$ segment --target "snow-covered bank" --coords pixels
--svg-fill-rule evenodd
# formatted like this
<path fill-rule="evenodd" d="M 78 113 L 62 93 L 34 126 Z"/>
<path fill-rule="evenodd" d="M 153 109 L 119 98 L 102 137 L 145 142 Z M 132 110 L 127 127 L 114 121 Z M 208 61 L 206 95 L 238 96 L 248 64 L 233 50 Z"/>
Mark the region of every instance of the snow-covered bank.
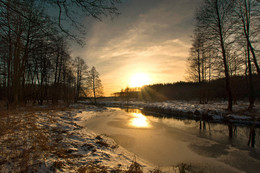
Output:
<path fill-rule="evenodd" d="M 247 110 L 248 103 L 240 102 L 233 106 L 233 113 L 230 113 L 224 109 L 228 108 L 227 107 L 227 103 L 223 102 L 204 104 L 199 104 L 195 102 L 170 101 L 164 102 L 151 102 L 153 103 L 145 102 L 140 102 L 128 101 L 130 102 L 122 101 L 111 101 L 109 102 L 101 102 L 101 104 L 107 106 L 126 107 L 126 106 L 142 108 L 144 112 L 148 113 L 152 113 L 156 116 L 169 117 L 174 117 L 187 118 L 199 120 L 206 120 L 216 122 L 227 122 L 243 124 L 249 124 L 249 125 L 253 124 L 259 126 L 260 124 L 260 105 L 256 105 L 253 111 L 249 112 Z"/>
<path fill-rule="evenodd" d="M 62 107 L 54 108 L 42 107 L 39 109 L 28 111 L 28 108 L 15 112 L 1 112 L 0 117 L 0 172 L 84 172 L 88 171 L 97 172 L 126 172 L 134 162 L 135 159 L 140 164 L 144 172 L 148 172 L 155 167 L 151 164 L 139 158 L 135 158 L 135 155 L 129 152 L 120 146 L 112 139 L 108 136 L 94 133 L 84 126 L 84 122 L 96 116 L 101 116 L 100 111 L 110 111 L 109 109 L 83 104 L 81 105 L 77 104 L 66 108 Z M 239 114 L 227 114 L 224 110 L 226 103 L 222 104 L 198 105 L 190 103 L 180 102 L 162 102 L 156 103 L 134 102 L 106 102 L 107 106 L 130 106 L 142 108 L 156 112 L 158 111 L 158 115 L 162 115 L 162 111 L 168 111 L 163 113 L 163 116 L 175 114 L 176 109 L 180 111 L 180 115 L 184 114 L 192 115 L 192 117 L 198 117 L 207 111 L 214 112 L 213 116 L 232 117 L 243 122 L 248 121 L 250 114 L 244 117 Z M 259 107 L 256 107 L 254 115 L 258 114 L 259 119 Z M 239 105 L 234 111 L 240 110 L 243 106 Z"/>
<path fill-rule="evenodd" d="M 116 144 L 113 140 L 105 135 L 98 135 L 86 128 L 82 128 L 80 125 L 83 120 L 86 121 L 87 119 L 98 115 L 98 111 L 102 111 L 103 108 L 98 108 L 94 106 L 88 106 L 80 107 L 77 105 L 73 105 L 74 108 L 64 108 L 64 110 L 49 110 L 25 112 L 15 112 L 2 114 L 0 118 L 1 126 L 0 145 L 1 143 L 0 156 L 0 172 L 84 172 L 88 171 L 97 172 L 123 172 L 130 169 L 130 165 L 134 163 L 135 159 L 141 166 L 144 172 L 154 169 L 150 164 L 138 158 L 135 158 L 135 156 Z"/>

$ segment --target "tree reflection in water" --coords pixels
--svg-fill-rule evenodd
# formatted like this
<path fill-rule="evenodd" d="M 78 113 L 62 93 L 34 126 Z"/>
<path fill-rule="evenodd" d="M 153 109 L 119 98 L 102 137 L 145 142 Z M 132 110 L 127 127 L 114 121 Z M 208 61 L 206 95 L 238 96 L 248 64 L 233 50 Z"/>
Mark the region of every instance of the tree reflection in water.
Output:
<path fill-rule="evenodd" d="M 254 124 L 250 129 L 249 138 L 248 143 L 248 145 L 249 147 L 251 142 L 251 147 L 254 147 L 255 145 L 255 138 L 256 134 Z"/>

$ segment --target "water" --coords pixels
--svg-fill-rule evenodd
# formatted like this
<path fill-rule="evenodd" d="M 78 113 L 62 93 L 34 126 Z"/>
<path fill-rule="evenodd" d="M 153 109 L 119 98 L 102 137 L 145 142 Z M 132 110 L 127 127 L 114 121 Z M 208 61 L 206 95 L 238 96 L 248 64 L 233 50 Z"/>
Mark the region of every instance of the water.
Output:
<path fill-rule="evenodd" d="M 118 144 L 142 158 L 160 167 L 167 168 L 180 163 L 186 163 L 191 165 L 206 172 L 257 172 L 260 168 L 259 129 L 255 129 L 255 148 L 248 147 L 248 143 L 250 128 L 232 125 L 217 124 L 205 122 L 197 122 L 193 120 L 181 120 L 173 118 L 160 118 L 149 115 L 144 115 L 139 109 L 128 109 L 122 110 L 118 108 L 116 109 L 110 109 L 103 112 L 99 112 L 97 117 L 89 120 L 85 123 L 86 127 L 100 134 L 106 134 L 115 140 Z"/>

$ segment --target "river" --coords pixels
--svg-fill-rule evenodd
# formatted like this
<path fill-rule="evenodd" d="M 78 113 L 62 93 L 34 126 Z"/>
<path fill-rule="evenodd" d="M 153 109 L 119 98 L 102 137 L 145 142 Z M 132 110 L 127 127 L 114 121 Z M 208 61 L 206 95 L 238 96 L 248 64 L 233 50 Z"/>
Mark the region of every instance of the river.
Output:
<path fill-rule="evenodd" d="M 84 123 L 85 127 L 99 134 L 105 134 L 114 139 L 120 145 L 136 155 L 165 170 L 171 170 L 171 166 L 183 163 L 189 164 L 198 170 L 206 172 L 259 172 L 260 166 L 259 129 L 256 129 L 255 148 L 247 146 L 250 128 L 238 126 L 229 126 L 221 124 L 202 122 L 191 120 L 181 120 L 173 118 L 160 118 L 149 115 L 143 115 L 139 109 L 130 109 L 110 108 L 106 111 L 98 112 L 98 115 L 88 120 Z"/>

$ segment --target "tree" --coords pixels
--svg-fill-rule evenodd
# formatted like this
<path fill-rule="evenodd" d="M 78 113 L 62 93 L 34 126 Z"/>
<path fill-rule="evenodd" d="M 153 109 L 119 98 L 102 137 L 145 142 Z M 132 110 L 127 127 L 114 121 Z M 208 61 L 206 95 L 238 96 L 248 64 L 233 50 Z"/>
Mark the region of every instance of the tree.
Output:
<path fill-rule="evenodd" d="M 69 31 L 65 29 L 66 27 L 64 26 L 73 26 L 81 33 L 85 35 L 85 26 L 83 26 L 79 20 L 77 20 L 81 15 L 86 16 L 84 17 L 90 16 L 99 20 L 101 20 L 101 16 L 106 16 L 108 15 L 113 16 L 114 14 L 118 14 L 118 11 L 116 7 L 116 4 L 120 2 L 120 0 L 83 0 L 79 1 L 69 0 L 55 0 L 57 1 L 49 0 L 45 0 L 46 3 L 50 5 L 58 11 L 57 20 L 59 26 L 61 30 L 69 36 L 75 39 L 76 38 L 79 42 L 80 40 L 73 35 Z"/>
<path fill-rule="evenodd" d="M 191 79 L 199 83 L 200 92 L 199 96 L 200 104 L 204 103 L 203 102 L 202 99 L 202 84 L 204 81 L 204 71 L 205 73 L 204 64 L 204 59 L 205 57 L 203 55 L 204 50 L 204 46 L 205 40 L 203 40 L 203 36 L 201 32 L 199 30 L 195 30 L 194 33 L 194 35 L 192 47 L 190 51 L 190 56 L 188 60 L 189 64 L 189 74 Z"/>
<path fill-rule="evenodd" d="M 243 37 L 245 38 L 247 45 L 246 45 L 251 53 L 253 57 L 253 62 L 254 62 L 257 73 L 260 74 L 260 70 L 256 55 L 255 50 L 254 42 L 257 43 L 260 41 L 253 39 L 256 38 L 259 33 L 259 25 L 255 24 L 260 22 L 259 21 L 260 13 L 259 9 L 260 5 L 259 1 L 255 0 L 237 0 L 236 13 L 238 20 L 238 22 L 240 29 L 243 32 L 240 32 Z"/>
<path fill-rule="evenodd" d="M 88 67 L 83 59 L 79 57 L 76 57 L 74 60 L 73 65 L 75 69 L 76 77 L 76 88 L 75 101 L 76 103 L 79 98 L 80 94 L 80 92 L 84 90 L 83 86 L 84 84 L 85 82 L 86 84 L 86 79 L 88 75 L 88 70 L 87 72 Z"/>
<path fill-rule="evenodd" d="M 3 56 L 4 62 L 0 64 L 1 68 L 5 69 L 3 76 L 4 76 L 3 80 L 6 88 L 2 87 L 7 91 L 6 99 L 7 97 L 7 105 L 26 104 L 27 100 L 33 99 L 35 103 L 37 99 L 39 104 L 43 104 L 43 99 L 47 99 L 47 86 L 54 86 L 55 90 L 58 91 L 58 87 L 63 88 L 61 85 L 65 83 L 61 80 L 66 78 L 62 73 L 68 71 L 66 65 L 67 60 L 70 59 L 65 42 L 57 31 L 49 18 L 44 15 L 42 8 L 31 1 L 26 1 L 24 2 L 16 0 L 7 1 L 8 5 L 4 6 L 0 3 L 0 21 L 4 24 L 0 26 L 0 34 L 4 41 L 0 45 L 5 48 L 6 51 L 0 52 L 0 56 Z M 53 92 L 53 101 L 58 100 L 58 92 Z M 15 11 L 20 11 L 20 13 L 12 13 Z M 52 76 L 55 79 L 52 81 Z"/>
<path fill-rule="evenodd" d="M 219 51 L 221 54 L 224 69 L 226 85 L 226 89 L 228 97 L 228 110 L 232 112 L 232 99 L 233 101 L 231 86 L 230 76 L 228 64 L 227 51 L 228 46 L 233 42 L 232 38 L 232 34 L 231 30 L 234 25 L 232 22 L 231 17 L 233 12 L 234 6 L 235 1 L 231 0 L 205 0 L 202 6 L 199 10 L 196 15 L 197 27 L 202 29 L 203 30 L 204 30 L 203 34 L 205 35 L 208 40 L 212 40 L 215 45 L 215 46 Z"/>
<path fill-rule="evenodd" d="M 216 52 L 212 46 L 212 45 L 211 41 L 207 39 L 204 35 L 204 31 L 199 28 L 195 28 L 194 30 L 192 42 L 192 46 L 190 49 L 190 55 L 187 60 L 188 65 L 187 72 L 188 75 L 187 78 L 188 81 L 197 82 L 199 83 L 200 92 L 199 101 L 200 99 L 200 104 L 205 103 L 207 103 L 209 98 L 209 85 L 205 86 L 215 77 L 213 75 L 219 70 L 217 69 L 212 68 L 217 64 L 215 60 L 217 56 Z"/>
<path fill-rule="evenodd" d="M 101 82 L 101 80 L 99 78 L 99 74 L 94 66 L 93 65 L 89 73 L 89 79 L 88 83 L 89 81 L 90 88 L 93 94 L 94 101 L 95 105 L 97 103 L 96 98 L 102 96 L 103 94 L 103 88 Z"/>
<path fill-rule="evenodd" d="M 245 55 L 247 63 L 249 79 L 248 85 L 249 83 L 249 103 L 248 110 L 252 110 L 254 106 L 255 98 L 255 94 L 253 82 L 253 72 L 251 64 L 252 61 L 250 55 L 252 55 L 256 70 L 259 75 L 260 75 L 260 71 L 256 56 L 255 50 L 254 46 L 252 42 L 253 38 L 256 37 L 257 31 L 256 27 L 258 27 L 253 24 L 259 22 L 256 17 L 259 17 L 259 12 L 257 12 L 257 9 L 259 9 L 260 5 L 256 0 L 237 0 L 236 12 L 236 16 L 238 27 L 238 40 L 242 42 L 243 43 L 244 41 L 244 45 L 242 44 L 243 47 L 245 47 Z M 241 37 L 245 39 L 242 39 L 241 41 Z"/>
<path fill-rule="evenodd" d="M 117 9 L 116 4 L 120 3 L 120 0 L 75 0 L 77 1 L 71 0 L 45 0 L 41 1 L 37 0 L 30 0 L 31 3 L 41 6 L 46 9 L 52 8 L 56 13 L 48 14 L 49 18 L 52 18 L 55 24 L 63 34 L 76 41 L 80 44 L 83 44 L 81 37 L 78 35 L 85 36 L 86 30 L 86 26 L 82 25 L 82 21 L 79 20 L 84 20 L 84 17 L 92 17 L 101 21 L 102 16 L 113 16 L 119 14 Z M 25 20 L 30 20 L 27 16 L 23 14 L 23 9 L 19 8 L 16 8 L 17 4 L 20 5 L 29 1 L 23 0 L 0 0 L 0 6 L 4 7 L 9 8 L 11 13 L 18 15 Z M 71 31 L 74 30 L 75 34 Z"/>
<path fill-rule="evenodd" d="M 69 53 L 68 42 L 68 38 L 80 41 L 80 36 L 72 32 L 77 31 L 84 35 L 85 27 L 80 24 L 79 14 L 83 17 L 89 16 L 101 20 L 102 16 L 118 14 L 116 5 L 120 0 L 83 0 L 79 1 L 67 0 L 46 0 L 42 1 L 36 0 L 0 0 L 0 64 L 0 99 L 6 99 L 8 105 L 26 104 L 27 101 L 33 100 L 34 104 L 37 100 L 39 104 L 43 104 L 43 100 L 52 100 L 55 105 L 62 98 L 66 103 L 71 99 L 77 100 L 83 87 L 82 85 L 84 76 L 83 72 L 87 71 L 80 59 L 76 71 L 71 62 L 73 61 Z M 56 10 L 57 14 L 47 14 L 48 7 Z M 67 26 L 72 26 L 72 28 L 67 28 Z"/>
<path fill-rule="evenodd" d="M 6 65 L 8 70 L 6 71 L 7 81 L 7 96 L 8 104 L 25 102 L 25 90 L 24 92 L 27 67 L 29 61 L 32 56 L 32 52 L 36 49 L 36 41 L 42 39 L 43 34 L 46 38 L 46 33 L 42 30 L 46 29 L 44 20 L 44 16 L 42 14 L 42 9 L 37 7 L 32 1 L 27 1 L 23 3 L 19 1 L 12 0 L 8 0 L 5 5 L 0 4 L 1 10 L 1 21 L 3 24 L 0 29 L 0 34 L 4 40 L 1 44 L 6 46 L 8 51 L 7 54 L 7 61 Z M 13 13 L 13 11 L 20 11 L 20 13 Z"/>

